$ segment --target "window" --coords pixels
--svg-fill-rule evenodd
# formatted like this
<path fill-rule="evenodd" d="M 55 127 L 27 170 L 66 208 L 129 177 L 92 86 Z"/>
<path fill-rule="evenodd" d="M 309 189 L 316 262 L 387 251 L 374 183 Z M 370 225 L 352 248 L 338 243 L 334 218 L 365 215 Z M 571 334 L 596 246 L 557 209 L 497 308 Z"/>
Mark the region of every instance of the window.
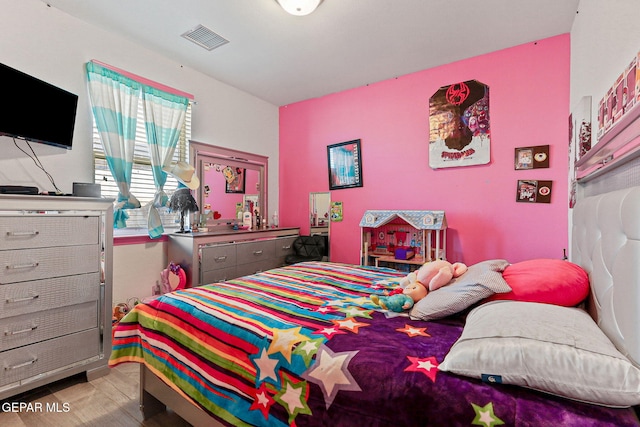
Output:
<path fill-rule="evenodd" d="M 145 234 L 147 229 L 148 204 L 152 202 L 155 194 L 155 187 L 150 163 L 143 111 L 143 102 L 139 102 L 137 117 L 136 142 L 132 175 L 131 192 L 140 202 L 142 207 L 138 209 L 130 209 L 126 211 L 129 216 L 126 229 L 113 229 L 116 235 L 136 233 Z M 118 189 L 107 165 L 104 151 L 94 120 L 93 129 L 93 148 L 95 172 L 94 176 L 95 182 L 101 184 L 103 197 L 117 199 Z M 187 109 L 186 117 L 175 152 L 173 161 L 189 161 L 188 148 L 188 142 L 191 137 L 191 104 Z M 169 228 L 175 228 L 179 226 L 179 213 L 170 212 L 168 208 L 159 209 L 165 231 Z M 176 188 L 178 183 L 172 176 L 168 175 L 164 190 L 169 196 Z"/>

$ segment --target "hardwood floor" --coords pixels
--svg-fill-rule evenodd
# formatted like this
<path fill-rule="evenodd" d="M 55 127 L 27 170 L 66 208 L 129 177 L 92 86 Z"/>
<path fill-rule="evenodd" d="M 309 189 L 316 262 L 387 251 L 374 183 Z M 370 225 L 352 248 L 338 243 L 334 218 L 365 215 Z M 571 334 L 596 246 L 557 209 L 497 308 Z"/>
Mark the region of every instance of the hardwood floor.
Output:
<path fill-rule="evenodd" d="M 189 427 L 190 425 L 171 411 L 161 413 L 147 420 L 143 420 L 138 401 L 139 389 L 139 364 L 127 363 L 113 368 L 109 374 L 89 382 L 82 376 L 71 377 L 2 401 L 0 405 L 0 427 L 73 427 L 78 426 L 107 427 Z M 11 411 L 11 404 L 31 404 L 32 410 Z"/>

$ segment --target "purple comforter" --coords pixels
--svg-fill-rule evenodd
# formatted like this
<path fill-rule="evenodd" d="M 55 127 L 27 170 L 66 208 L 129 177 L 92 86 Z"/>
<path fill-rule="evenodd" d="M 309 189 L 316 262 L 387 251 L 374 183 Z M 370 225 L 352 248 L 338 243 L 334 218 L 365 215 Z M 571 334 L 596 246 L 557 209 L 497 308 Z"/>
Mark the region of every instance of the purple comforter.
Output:
<path fill-rule="evenodd" d="M 462 332 L 464 319 L 463 315 L 434 322 L 413 321 L 406 317 L 374 310 L 367 296 L 380 291 L 373 283 L 400 275 L 389 270 L 324 263 L 303 263 L 223 283 L 175 292 L 139 306 L 120 322 L 116 330 L 111 365 L 133 361 L 146 364 L 160 377 L 183 390 L 194 402 L 219 420 L 229 425 L 364 427 L 437 426 L 634 426 L 639 424 L 632 409 L 614 409 L 584 404 L 513 386 L 489 384 L 439 371 L 438 366 Z"/>

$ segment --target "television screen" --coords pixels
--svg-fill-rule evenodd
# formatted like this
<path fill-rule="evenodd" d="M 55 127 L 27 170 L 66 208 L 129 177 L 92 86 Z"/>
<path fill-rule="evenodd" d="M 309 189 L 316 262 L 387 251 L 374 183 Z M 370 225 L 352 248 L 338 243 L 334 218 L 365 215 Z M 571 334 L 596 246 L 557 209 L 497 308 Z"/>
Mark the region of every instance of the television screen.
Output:
<path fill-rule="evenodd" d="M 4 106 L 3 112 L 0 116 L 0 135 L 5 135 L 22 138 L 27 140 L 56 146 L 71 149 L 78 100 L 78 96 L 62 89 L 0 63 L 0 92 Z"/>

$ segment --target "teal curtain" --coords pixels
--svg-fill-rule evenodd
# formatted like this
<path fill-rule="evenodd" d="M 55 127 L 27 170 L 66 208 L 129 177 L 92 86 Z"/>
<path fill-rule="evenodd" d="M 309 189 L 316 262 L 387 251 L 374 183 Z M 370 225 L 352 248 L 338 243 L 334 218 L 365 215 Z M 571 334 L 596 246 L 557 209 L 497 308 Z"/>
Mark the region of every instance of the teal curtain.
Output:
<path fill-rule="evenodd" d="M 146 131 L 152 169 L 156 189 L 154 200 L 149 209 L 148 222 L 148 233 L 151 238 L 156 238 L 161 236 L 164 230 L 157 208 L 167 206 L 169 200 L 163 188 L 168 174 L 161 169 L 166 166 L 170 166 L 186 115 L 189 100 L 184 97 L 167 93 L 148 86 L 142 86 L 142 93 Z"/>
<path fill-rule="evenodd" d="M 88 81 L 89 94 L 97 129 L 105 151 L 107 164 L 119 190 L 118 198 L 114 207 L 114 228 L 124 228 L 129 217 L 125 210 L 140 207 L 140 203 L 130 191 L 136 131 L 137 114 L 141 85 L 137 82 L 92 62 L 88 62 L 86 66 Z"/>

